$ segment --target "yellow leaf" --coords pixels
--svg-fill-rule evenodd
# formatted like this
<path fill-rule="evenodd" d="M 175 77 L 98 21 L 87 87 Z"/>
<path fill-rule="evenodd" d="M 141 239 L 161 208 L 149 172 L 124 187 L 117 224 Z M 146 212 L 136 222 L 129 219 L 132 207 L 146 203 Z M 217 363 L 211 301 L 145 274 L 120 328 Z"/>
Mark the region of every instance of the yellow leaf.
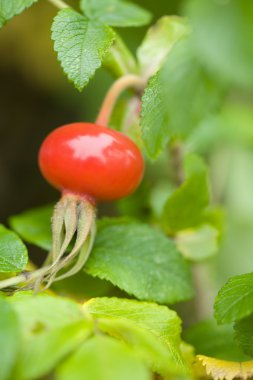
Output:
<path fill-rule="evenodd" d="M 228 361 L 213 358 L 202 355 L 196 355 L 197 362 L 196 360 L 196 366 L 202 365 L 205 369 L 206 375 L 211 376 L 215 380 L 232 380 L 236 378 L 246 380 L 253 377 L 253 361 L 238 362 Z"/>

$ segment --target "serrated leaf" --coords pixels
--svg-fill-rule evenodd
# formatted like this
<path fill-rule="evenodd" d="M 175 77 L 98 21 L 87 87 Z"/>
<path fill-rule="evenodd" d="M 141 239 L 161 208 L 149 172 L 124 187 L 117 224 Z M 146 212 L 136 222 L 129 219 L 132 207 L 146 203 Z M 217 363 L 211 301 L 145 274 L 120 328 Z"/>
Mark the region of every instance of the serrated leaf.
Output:
<path fill-rule="evenodd" d="M 246 354 L 251 356 L 252 358 L 253 356 L 253 314 L 235 323 L 234 327 L 235 331 L 235 337 L 240 346 Z"/>
<path fill-rule="evenodd" d="M 202 355 L 197 355 L 197 361 L 204 367 L 206 374 L 210 376 L 215 380 L 232 380 L 236 378 L 246 380 L 253 376 L 253 361 L 241 362 L 237 362 L 221 360 L 215 358 L 209 357 Z"/>
<path fill-rule="evenodd" d="M 253 46 L 251 42 L 253 39 L 253 4 L 251 0 L 231 1 L 197 0 L 188 1 L 187 13 L 193 26 L 193 33 L 192 35 L 194 46 L 200 60 L 209 68 L 217 73 L 223 80 L 225 79 L 237 86 L 253 87 L 253 74 L 252 70 L 253 62 Z"/>
<path fill-rule="evenodd" d="M 185 19 L 179 17 L 173 16 L 164 16 L 154 25 L 149 29 L 143 41 L 137 51 L 137 55 L 141 70 L 142 74 L 147 78 L 153 75 L 159 70 L 163 63 L 166 57 L 171 50 L 175 43 L 188 33 L 188 27 L 186 23 Z"/>
<path fill-rule="evenodd" d="M 189 267 L 177 250 L 174 243 L 162 233 L 153 229 L 147 225 L 115 218 L 100 220 L 96 241 L 90 258 L 86 264 L 85 269 L 89 274 L 109 281 L 120 288 L 142 300 L 154 301 L 160 303 L 168 304 L 188 299 L 193 296 L 193 291 Z"/>
<path fill-rule="evenodd" d="M 179 188 L 174 191 L 165 204 L 163 212 L 163 222 L 165 227 L 172 233 L 199 225 L 203 220 L 203 213 L 209 203 L 209 188 L 207 178 L 207 170 L 203 161 L 198 156 L 192 155 L 186 156 L 185 164 L 186 180 Z"/>
<path fill-rule="evenodd" d="M 151 375 L 141 361 L 139 361 L 126 345 L 109 337 L 99 335 L 90 339 L 86 342 L 58 368 L 56 375 L 56 380 L 67 380 L 71 379 L 80 380 L 86 379 L 99 380 L 151 380 Z"/>
<path fill-rule="evenodd" d="M 9 20 L 15 16 L 21 13 L 27 8 L 31 6 L 33 4 L 39 0 L 0 0 L 0 28 Z"/>
<path fill-rule="evenodd" d="M 105 24 L 117 27 L 143 26 L 149 23 L 151 19 L 151 13 L 137 5 L 127 1 L 121 0 L 100 0 L 99 2 L 96 0 L 81 0 L 80 5 L 82 10 L 90 19 L 97 20 Z"/>
<path fill-rule="evenodd" d="M 162 68 L 149 82 L 145 90 L 142 100 L 141 122 L 143 139 L 148 155 L 154 160 L 161 152 L 172 137 L 186 138 L 200 122 L 209 116 L 217 110 L 220 104 L 222 98 L 223 90 L 217 82 L 206 72 L 197 59 L 191 45 L 190 40 L 184 39 L 176 44 L 168 56 Z M 194 97 L 191 95 L 194 88 Z"/>
<path fill-rule="evenodd" d="M 0 342 L 1 340 L 0 349 L 0 379 L 4 380 L 8 379 L 18 353 L 19 345 L 19 328 L 18 319 L 12 307 L 4 299 L 0 298 Z"/>
<path fill-rule="evenodd" d="M 64 9 L 57 13 L 52 26 L 52 38 L 54 41 L 54 48 L 57 53 L 60 62 L 64 71 L 67 75 L 70 81 L 74 82 L 75 87 L 80 91 L 87 85 L 89 81 L 93 76 L 95 72 L 101 65 L 104 56 L 109 50 L 115 36 L 113 30 L 109 27 L 99 22 L 100 21 L 91 20 L 71 9 Z"/>
<path fill-rule="evenodd" d="M 221 324 L 224 323 L 229 323 L 234 321 L 239 320 L 253 313 L 253 273 L 249 273 L 230 278 L 228 282 L 221 288 L 216 298 L 214 307 L 216 320 Z"/>
<path fill-rule="evenodd" d="M 175 344 L 179 343 L 181 330 L 181 322 L 175 311 L 169 309 L 168 307 L 146 302 L 141 302 L 133 300 L 102 297 L 104 298 L 95 298 L 90 300 L 84 304 L 84 310 L 91 314 L 96 318 L 102 318 L 106 317 L 111 318 L 120 318 L 132 321 L 137 325 L 144 329 L 146 329 L 154 334 L 166 342 Z"/>
<path fill-rule="evenodd" d="M 42 248 L 46 250 L 50 250 L 52 241 L 51 234 L 51 219 L 53 211 L 53 204 L 44 206 L 29 210 L 17 215 L 10 217 L 9 222 L 13 230 L 15 230 L 23 239 L 29 243 L 33 244 Z"/>
<path fill-rule="evenodd" d="M 148 331 L 143 329 L 132 321 L 121 318 L 99 318 L 97 321 L 98 325 L 101 330 L 118 339 L 127 343 L 139 357 L 139 358 L 143 360 L 152 371 L 157 373 L 166 378 L 173 374 L 184 374 L 189 370 L 180 353 L 178 345 L 170 344 L 166 344 Z"/>
<path fill-rule="evenodd" d="M 16 372 L 20 378 L 28 380 L 36 379 L 48 373 L 56 367 L 60 361 L 80 346 L 93 332 L 93 325 L 91 321 L 80 321 L 54 328 L 53 330 L 47 331 L 42 329 L 42 332 L 39 331 L 31 337 L 24 337 L 17 364 Z"/>
<path fill-rule="evenodd" d="M 58 327 L 62 327 L 81 320 L 84 318 L 80 305 L 69 299 L 61 298 L 63 297 L 50 296 L 46 294 L 38 294 L 35 298 L 33 292 L 20 292 L 9 298 L 8 297 L 8 302 L 10 302 L 18 317 L 23 335 L 28 336 L 34 333 L 39 329 L 41 331 L 45 330 L 48 331 Z"/>
<path fill-rule="evenodd" d="M 181 231 L 177 233 L 176 238 L 176 243 L 178 250 L 182 253 L 184 257 L 192 261 L 201 261 L 209 258 L 213 256 L 217 253 L 218 247 L 217 239 L 218 237 L 218 233 L 217 229 L 209 225 L 206 224 L 196 229 L 190 229 Z"/>
<path fill-rule="evenodd" d="M 19 237 L 13 232 L 7 229 L 2 225 L 0 225 L 0 272 L 6 273 L 11 272 L 20 272 L 25 268 L 28 261 L 28 257 L 27 250 L 25 246 Z"/>
<path fill-rule="evenodd" d="M 184 333 L 184 339 L 193 346 L 194 346 L 196 354 L 200 354 L 217 358 L 217 359 L 228 360 L 242 361 L 248 359 L 243 353 L 237 345 L 234 339 L 234 334 L 233 327 L 230 325 L 218 326 L 215 320 L 209 319 L 201 322 L 187 329 Z"/>

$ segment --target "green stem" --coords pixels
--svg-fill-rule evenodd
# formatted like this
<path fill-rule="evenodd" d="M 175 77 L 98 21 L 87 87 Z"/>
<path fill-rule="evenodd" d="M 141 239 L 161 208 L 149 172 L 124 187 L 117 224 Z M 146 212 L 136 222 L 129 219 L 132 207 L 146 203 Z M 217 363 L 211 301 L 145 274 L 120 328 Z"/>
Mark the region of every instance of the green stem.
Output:
<path fill-rule="evenodd" d="M 184 182 L 184 167 L 183 163 L 184 157 L 183 147 L 181 143 L 177 141 L 171 144 L 170 148 L 171 176 L 173 181 L 177 188 L 178 187 Z"/>
<path fill-rule="evenodd" d="M 108 126 L 113 109 L 119 97 L 123 91 L 129 88 L 134 88 L 137 92 L 142 92 L 146 84 L 145 80 L 138 76 L 133 74 L 129 74 L 122 77 L 115 81 L 109 90 L 106 96 L 102 105 L 98 116 L 96 120 L 96 123 L 103 126 Z"/>
<path fill-rule="evenodd" d="M 25 283 L 29 282 L 38 278 L 42 276 L 47 272 L 50 267 L 43 267 L 43 268 L 36 270 L 32 272 L 25 272 L 15 277 L 10 278 L 2 281 L 0 281 L 0 289 L 2 289 L 15 286 L 16 285 L 24 282 Z"/>
<path fill-rule="evenodd" d="M 70 8 L 70 6 L 63 1 L 61 0 L 48 0 L 50 3 L 56 7 L 61 10 L 63 9 Z"/>

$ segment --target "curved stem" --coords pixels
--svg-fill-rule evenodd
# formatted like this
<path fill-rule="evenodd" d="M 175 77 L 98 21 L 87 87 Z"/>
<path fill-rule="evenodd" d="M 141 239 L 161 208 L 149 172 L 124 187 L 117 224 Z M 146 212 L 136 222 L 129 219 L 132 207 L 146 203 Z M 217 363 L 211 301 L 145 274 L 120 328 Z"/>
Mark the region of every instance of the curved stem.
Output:
<path fill-rule="evenodd" d="M 180 142 L 176 141 L 170 147 L 171 167 L 171 176 L 173 181 L 177 188 L 178 187 L 184 182 L 184 166 L 183 162 L 184 158 L 183 146 Z"/>
<path fill-rule="evenodd" d="M 113 84 L 109 90 L 104 100 L 97 118 L 96 123 L 103 126 L 107 126 L 109 122 L 112 112 L 117 100 L 123 91 L 129 88 L 134 88 L 137 92 L 142 92 L 145 86 L 146 82 L 145 80 L 138 76 L 133 74 L 129 74 L 120 78 L 115 82 Z"/>
<path fill-rule="evenodd" d="M 27 283 L 28 282 L 35 280 L 40 277 L 47 273 L 50 267 L 43 267 L 43 268 L 30 272 L 25 272 L 15 277 L 12 277 L 2 281 L 0 281 L 0 289 L 9 288 L 7 287 L 12 287 L 19 284 L 23 282 Z"/>
<path fill-rule="evenodd" d="M 61 10 L 62 9 L 70 8 L 70 6 L 63 1 L 61 0 L 48 0 L 50 3 L 56 7 Z"/>

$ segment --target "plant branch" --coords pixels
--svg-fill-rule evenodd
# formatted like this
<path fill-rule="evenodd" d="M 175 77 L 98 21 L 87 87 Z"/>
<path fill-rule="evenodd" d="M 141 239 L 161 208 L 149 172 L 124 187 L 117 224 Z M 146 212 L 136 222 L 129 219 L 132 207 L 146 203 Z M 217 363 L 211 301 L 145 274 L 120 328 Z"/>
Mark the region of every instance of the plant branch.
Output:
<path fill-rule="evenodd" d="M 44 267 L 42 268 L 34 271 L 28 272 L 24 272 L 19 275 L 15 277 L 12 277 L 2 281 L 0 281 L 0 289 L 11 287 L 12 287 L 21 283 L 26 283 L 36 279 L 41 276 L 42 276 L 47 272 L 50 267 Z"/>
<path fill-rule="evenodd" d="M 109 122 L 113 109 L 119 97 L 123 91 L 129 88 L 134 88 L 138 92 L 142 92 L 146 84 L 145 80 L 138 76 L 133 74 L 129 74 L 120 78 L 115 82 L 113 84 L 109 90 L 104 100 L 97 118 L 96 123 L 103 126 L 107 126 Z"/>
<path fill-rule="evenodd" d="M 50 3 L 56 7 L 61 10 L 62 9 L 70 8 L 70 6 L 63 1 L 61 0 L 48 0 Z"/>
<path fill-rule="evenodd" d="M 184 177 L 183 158 L 183 148 L 181 143 L 177 141 L 170 146 L 171 170 L 171 176 L 174 183 L 178 188 L 184 181 Z"/>

